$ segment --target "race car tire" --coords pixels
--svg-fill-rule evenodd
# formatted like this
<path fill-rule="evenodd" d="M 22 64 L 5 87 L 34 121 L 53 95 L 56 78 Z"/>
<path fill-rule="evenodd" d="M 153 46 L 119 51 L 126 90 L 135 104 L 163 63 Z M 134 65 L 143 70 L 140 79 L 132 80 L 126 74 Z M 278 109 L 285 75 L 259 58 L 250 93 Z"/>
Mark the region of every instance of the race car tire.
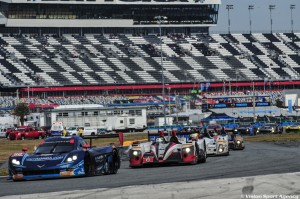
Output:
<path fill-rule="evenodd" d="M 228 156 L 229 156 L 229 151 L 223 155 Z"/>
<path fill-rule="evenodd" d="M 25 136 L 23 136 L 25 135 L 21 136 L 21 140 L 25 140 Z"/>
<path fill-rule="evenodd" d="M 87 153 L 84 159 L 84 166 L 85 174 L 87 177 L 94 176 L 95 170 L 93 163 L 92 165 L 91 159 L 88 153 Z"/>
<path fill-rule="evenodd" d="M 107 158 L 104 164 L 104 169 L 103 174 L 106 175 L 110 174 L 110 169 L 109 162 L 108 158 Z"/>
<path fill-rule="evenodd" d="M 43 135 L 42 137 L 41 133 L 38 137 L 38 139 L 43 139 Z"/>
<path fill-rule="evenodd" d="M 199 159 L 199 149 L 198 151 L 197 147 L 195 147 L 195 158 L 193 162 L 192 161 L 192 165 L 194 165 L 198 163 Z"/>
<path fill-rule="evenodd" d="M 205 163 L 206 161 L 207 155 L 206 151 L 205 151 L 203 156 L 199 159 L 199 163 Z"/>
<path fill-rule="evenodd" d="M 120 167 L 120 158 L 117 150 L 114 150 L 113 153 L 113 159 L 111 171 L 111 174 L 117 174 L 118 171 Z"/>

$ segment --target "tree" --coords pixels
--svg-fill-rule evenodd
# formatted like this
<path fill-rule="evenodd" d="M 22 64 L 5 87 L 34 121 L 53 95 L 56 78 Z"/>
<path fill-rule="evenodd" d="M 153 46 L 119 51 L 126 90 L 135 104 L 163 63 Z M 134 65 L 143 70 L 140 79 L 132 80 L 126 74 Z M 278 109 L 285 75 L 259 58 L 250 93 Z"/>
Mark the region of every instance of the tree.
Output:
<path fill-rule="evenodd" d="M 14 115 L 18 116 L 20 119 L 21 126 L 22 125 L 24 125 L 24 119 L 26 115 L 29 115 L 30 111 L 28 105 L 25 103 L 21 103 L 17 104 L 17 105 L 14 111 Z"/>

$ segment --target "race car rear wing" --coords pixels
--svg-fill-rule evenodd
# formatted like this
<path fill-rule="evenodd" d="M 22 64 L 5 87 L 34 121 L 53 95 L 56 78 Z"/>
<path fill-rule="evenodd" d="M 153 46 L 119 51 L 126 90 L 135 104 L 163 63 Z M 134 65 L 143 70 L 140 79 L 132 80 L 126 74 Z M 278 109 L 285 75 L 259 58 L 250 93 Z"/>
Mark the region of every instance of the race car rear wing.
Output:
<path fill-rule="evenodd" d="M 120 145 L 123 146 L 124 139 L 123 134 L 122 132 L 118 132 L 120 133 L 109 134 L 97 135 L 91 136 L 93 135 L 88 136 L 84 136 L 83 139 L 88 139 L 90 142 L 90 146 L 92 146 L 92 140 L 97 139 L 112 138 L 119 138 Z"/>
<path fill-rule="evenodd" d="M 189 135 L 196 133 L 198 132 L 176 132 L 176 136 L 179 138 L 185 138 L 186 140 L 189 139 Z M 153 142 L 158 138 L 160 137 L 160 133 L 152 133 L 148 132 L 148 141 L 152 141 Z M 172 132 L 164 132 L 164 135 L 167 139 L 169 135 L 172 136 Z M 199 135 L 199 132 L 198 133 Z"/>

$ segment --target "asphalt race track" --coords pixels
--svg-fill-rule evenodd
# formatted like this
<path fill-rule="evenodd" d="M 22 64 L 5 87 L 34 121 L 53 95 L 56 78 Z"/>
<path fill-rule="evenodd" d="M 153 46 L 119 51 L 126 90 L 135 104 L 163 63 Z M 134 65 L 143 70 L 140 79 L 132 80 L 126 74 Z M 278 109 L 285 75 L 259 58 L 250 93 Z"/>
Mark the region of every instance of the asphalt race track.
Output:
<path fill-rule="evenodd" d="M 108 188 L 135 185 L 155 184 L 173 182 L 201 180 L 236 177 L 242 177 L 255 175 L 272 174 L 292 172 L 300 172 L 300 163 L 299 159 L 300 154 L 300 150 L 299 146 L 293 146 L 279 145 L 272 143 L 246 143 L 246 149 L 242 151 L 230 151 L 230 155 L 226 157 L 209 157 L 206 163 L 197 165 L 153 167 L 147 168 L 133 169 L 129 168 L 127 161 L 123 161 L 118 174 L 113 175 L 77 178 L 55 179 L 15 182 L 2 178 L 0 180 L 0 196 L 52 192 L 61 191 L 82 190 L 100 188 Z"/>

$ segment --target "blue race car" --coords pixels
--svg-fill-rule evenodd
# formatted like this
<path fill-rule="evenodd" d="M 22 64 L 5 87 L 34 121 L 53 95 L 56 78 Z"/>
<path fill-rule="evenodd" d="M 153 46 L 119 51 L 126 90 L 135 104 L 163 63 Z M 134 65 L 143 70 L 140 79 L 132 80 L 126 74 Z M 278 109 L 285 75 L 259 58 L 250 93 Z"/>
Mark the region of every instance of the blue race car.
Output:
<path fill-rule="evenodd" d="M 41 144 L 37 148 L 33 154 L 26 154 L 27 148 L 24 148 L 22 153 L 14 153 L 9 158 L 9 176 L 13 181 L 21 180 L 25 180 L 47 178 L 72 177 L 75 176 L 88 176 L 108 174 L 116 174 L 120 166 L 120 159 L 117 148 L 112 145 L 103 147 L 93 148 L 88 144 L 87 144 L 83 138 L 76 136 L 70 137 L 49 137 Z"/>

